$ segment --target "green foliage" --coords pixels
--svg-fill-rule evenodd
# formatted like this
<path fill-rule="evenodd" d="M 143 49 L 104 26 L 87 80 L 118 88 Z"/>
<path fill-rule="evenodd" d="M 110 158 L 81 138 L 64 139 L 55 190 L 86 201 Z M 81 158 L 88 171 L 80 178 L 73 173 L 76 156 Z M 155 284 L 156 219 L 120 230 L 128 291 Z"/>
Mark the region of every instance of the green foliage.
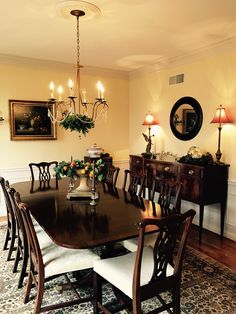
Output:
<path fill-rule="evenodd" d="M 72 133 L 72 131 L 76 131 L 83 134 L 84 135 L 89 132 L 90 129 L 94 128 L 94 122 L 88 116 L 79 114 L 71 113 L 61 122 L 60 121 L 60 126 L 67 130 L 69 129 Z"/>
<path fill-rule="evenodd" d="M 79 160 L 74 160 L 70 162 L 63 161 L 59 162 L 57 166 L 54 167 L 55 175 L 59 180 L 64 176 L 71 177 L 69 178 L 74 178 L 78 177 L 82 174 L 86 174 L 87 175 L 91 178 L 93 178 L 95 172 L 95 176 L 96 180 L 101 181 L 104 179 L 104 175 L 106 170 L 105 164 L 103 163 L 102 159 L 100 159 L 95 162 L 95 167 L 93 167 L 93 163 L 86 162 Z"/>
<path fill-rule="evenodd" d="M 204 156 L 204 153 L 201 158 L 193 158 L 191 154 L 187 154 L 187 155 L 181 157 L 178 161 L 181 163 L 188 163 L 198 165 L 202 165 L 202 166 L 206 165 L 213 164 L 213 158 L 211 154 L 207 152 Z"/>

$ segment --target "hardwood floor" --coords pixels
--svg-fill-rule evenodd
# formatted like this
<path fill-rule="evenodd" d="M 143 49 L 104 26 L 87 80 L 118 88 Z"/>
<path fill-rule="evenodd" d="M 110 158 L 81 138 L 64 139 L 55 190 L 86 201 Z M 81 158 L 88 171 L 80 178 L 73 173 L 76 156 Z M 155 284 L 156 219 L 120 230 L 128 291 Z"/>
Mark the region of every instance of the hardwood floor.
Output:
<path fill-rule="evenodd" d="M 226 238 L 222 238 L 218 235 L 210 231 L 204 229 L 202 236 L 202 243 L 200 246 L 198 240 L 199 239 L 198 226 L 192 225 L 188 241 L 188 245 L 201 252 L 209 256 L 228 267 L 236 271 L 236 242 Z M 0 221 L 6 221 L 6 217 L 0 217 Z"/>
<path fill-rule="evenodd" d="M 198 227 L 192 224 L 190 234 L 188 240 L 188 245 L 199 251 L 204 253 L 209 256 L 228 267 L 236 271 L 236 242 L 232 240 L 225 238 L 221 238 L 220 235 L 214 233 L 210 231 L 204 229 L 202 235 L 202 242 L 200 246 L 198 240 L 199 238 Z"/>
<path fill-rule="evenodd" d="M 7 217 L 5 216 L 1 216 L 0 218 L 0 222 L 2 222 L 7 221 Z"/>

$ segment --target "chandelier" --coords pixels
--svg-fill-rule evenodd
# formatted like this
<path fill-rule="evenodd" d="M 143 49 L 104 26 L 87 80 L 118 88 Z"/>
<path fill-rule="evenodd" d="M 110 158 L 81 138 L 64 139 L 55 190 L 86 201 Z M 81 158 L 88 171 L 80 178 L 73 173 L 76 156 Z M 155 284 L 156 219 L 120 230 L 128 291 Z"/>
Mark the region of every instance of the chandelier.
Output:
<path fill-rule="evenodd" d="M 72 131 L 77 131 L 86 134 L 89 129 L 93 128 L 96 120 L 100 117 L 105 115 L 108 109 L 108 105 L 104 97 L 104 87 L 100 81 L 97 82 L 97 97 L 94 102 L 89 102 L 87 99 L 86 91 L 84 88 L 81 92 L 80 83 L 80 69 L 83 67 L 80 63 L 80 49 L 79 26 L 79 18 L 85 15 L 85 12 L 81 10 L 73 10 L 69 13 L 76 17 L 77 23 L 77 52 L 76 75 L 76 84 L 74 87 L 74 83 L 70 78 L 68 82 L 69 95 L 67 100 L 63 100 L 62 97 L 63 88 L 60 85 L 57 89 L 58 95 L 58 99 L 54 98 L 55 88 L 55 84 L 51 81 L 49 86 L 51 93 L 50 98 L 48 102 L 48 115 L 53 124 L 57 123 L 61 126 Z"/>

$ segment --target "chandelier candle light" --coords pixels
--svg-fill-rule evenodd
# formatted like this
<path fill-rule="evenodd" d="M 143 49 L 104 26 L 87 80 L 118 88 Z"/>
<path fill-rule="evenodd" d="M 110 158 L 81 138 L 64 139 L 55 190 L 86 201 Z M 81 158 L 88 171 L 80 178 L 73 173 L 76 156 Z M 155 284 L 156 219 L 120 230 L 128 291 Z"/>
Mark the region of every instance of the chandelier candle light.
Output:
<path fill-rule="evenodd" d="M 78 95 L 76 96 L 74 89 L 74 83 L 70 77 L 68 84 L 69 92 L 69 96 L 67 100 L 62 99 L 63 88 L 60 85 L 57 89 L 58 95 L 58 99 L 55 98 L 54 94 L 55 84 L 51 81 L 49 86 L 50 90 L 50 98 L 48 102 L 48 114 L 53 124 L 57 123 L 61 126 L 72 131 L 82 132 L 85 135 L 90 129 L 94 127 L 95 122 L 100 116 L 104 116 L 108 109 L 108 105 L 104 97 L 104 87 L 100 81 L 97 82 L 97 97 L 94 102 L 87 102 L 87 93 L 84 87 L 81 91 L 80 82 L 80 70 L 82 67 L 80 64 L 80 51 L 79 28 L 79 18 L 85 15 L 85 12 L 81 10 L 71 10 L 71 15 L 75 16 L 77 20 L 77 53 L 76 76 L 76 80 L 77 84 L 76 89 Z M 53 107 L 53 110 L 51 111 L 50 107 Z"/>

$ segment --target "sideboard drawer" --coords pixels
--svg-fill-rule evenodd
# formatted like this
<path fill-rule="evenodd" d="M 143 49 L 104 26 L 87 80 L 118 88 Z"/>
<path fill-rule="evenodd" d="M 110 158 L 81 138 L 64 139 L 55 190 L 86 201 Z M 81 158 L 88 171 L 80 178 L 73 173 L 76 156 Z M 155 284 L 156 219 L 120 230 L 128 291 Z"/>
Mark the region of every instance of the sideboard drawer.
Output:
<path fill-rule="evenodd" d="M 192 165 L 187 165 L 185 164 L 181 166 L 181 176 L 190 176 L 190 177 L 192 176 L 201 178 L 202 177 L 202 173 L 203 169 L 200 167 L 199 167 Z"/>
<path fill-rule="evenodd" d="M 152 163 L 150 167 L 151 167 L 153 172 L 153 176 L 158 176 L 166 178 L 168 178 L 172 177 L 176 179 L 178 176 L 178 168 L 177 164 L 169 162 L 159 161 L 155 163 Z"/>

